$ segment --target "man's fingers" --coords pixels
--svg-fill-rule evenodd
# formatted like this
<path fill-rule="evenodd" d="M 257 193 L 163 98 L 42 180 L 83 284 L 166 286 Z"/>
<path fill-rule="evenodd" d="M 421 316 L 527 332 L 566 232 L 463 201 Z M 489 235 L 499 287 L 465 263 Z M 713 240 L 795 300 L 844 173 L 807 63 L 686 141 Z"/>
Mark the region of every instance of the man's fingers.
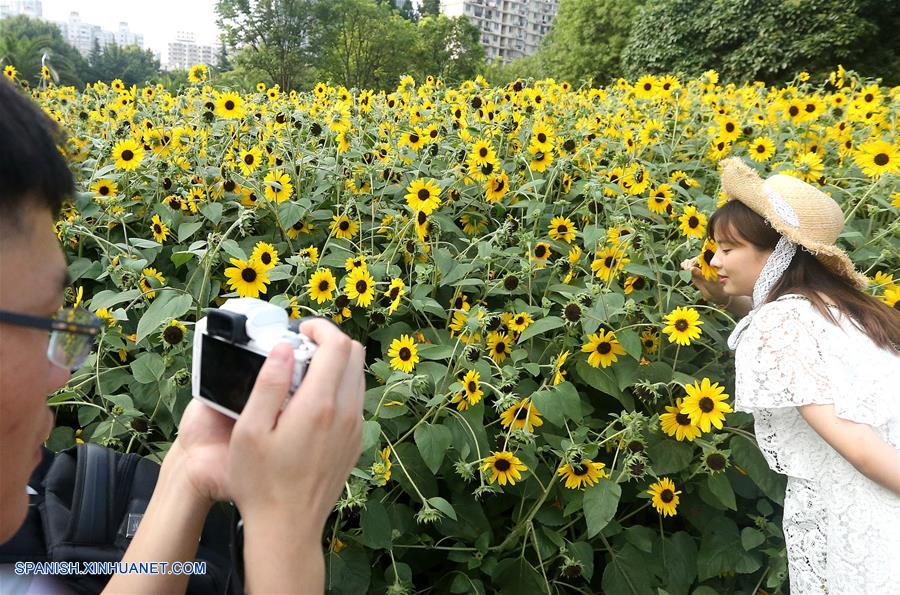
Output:
<path fill-rule="evenodd" d="M 345 373 L 352 350 L 352 340 L 331 322 L 320 318 L 305 321 L 300 327 L 300 331 L 317 344 L 317 348 L 298 392 L 308 393 L 312 396 L 319 396 L 333 401 L 338 389 L 339 382 Z"/>
<path fill-rule="evenodd" d="M 285 399 L 288 395 L 294 364 L 293 350 L 288 343 L 280 343 L 272 349 L 260 370 L 249 398 L 236 424 L 236 429 L 260 429 L 269 430 L 274 427 L 280 410 Z"/>

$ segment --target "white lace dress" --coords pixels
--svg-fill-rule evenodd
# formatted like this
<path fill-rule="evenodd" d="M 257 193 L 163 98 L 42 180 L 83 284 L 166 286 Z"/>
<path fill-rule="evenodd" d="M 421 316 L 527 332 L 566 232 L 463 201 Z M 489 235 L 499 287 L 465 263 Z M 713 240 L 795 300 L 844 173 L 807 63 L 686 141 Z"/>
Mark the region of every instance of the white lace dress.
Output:
<path fill-rule="evenodd" d="M 851 320 L 832 307 L 840 328 L 823 317 L 805 297 L 791 293 L 761 307 L 741 335 L 736 349 L 735 410 L 753 413 L 758 444 L 772 470 L 788 476 L 784 507 L 783 526 L 787 548 L 791 594 L 892 594 L 900 592 L 900 497 L 862 475 L 807 424 L 796 407 L 806 404 L 833 404 L 838 417 L 870 426 L 887 442 L 900 450 L 900 358 L 872 342 Z"/>

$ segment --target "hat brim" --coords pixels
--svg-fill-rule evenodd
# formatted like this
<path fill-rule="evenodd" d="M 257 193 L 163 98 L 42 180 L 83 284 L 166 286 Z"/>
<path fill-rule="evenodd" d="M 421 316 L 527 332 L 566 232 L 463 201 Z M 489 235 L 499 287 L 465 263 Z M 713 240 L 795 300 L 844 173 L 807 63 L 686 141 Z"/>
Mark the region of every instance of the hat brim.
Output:
<path fill-rule="evenodd" d="M 784 224 L 779 216 L 775 214 L 770 200 L 763 189 L 764 180 L 760 177 L 756 170 L 749 166 L 741 158 L 733 157 L 720 161 L 722 188 L 728 200 L 734 199 L 738 200 L 762 217 L 778 232 L 793 242 L 805 248 L 811 253 L 828 269 L 847 280 L 857 289 L 865 290 L 869 282 L 868 278 L 857 271 L 848 255 L 835 245 L 812 241 L 800 235 L 799 231 Z"/>

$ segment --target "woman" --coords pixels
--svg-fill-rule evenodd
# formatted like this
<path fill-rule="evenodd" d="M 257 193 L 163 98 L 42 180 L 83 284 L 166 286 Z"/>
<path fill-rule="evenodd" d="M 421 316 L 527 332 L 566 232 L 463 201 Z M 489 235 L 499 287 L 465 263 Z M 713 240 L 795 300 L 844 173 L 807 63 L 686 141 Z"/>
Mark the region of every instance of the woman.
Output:
<path fill-rule="evenodd" d="M 835 244 L 843 226 L 843 214 L 835 200 L 807 183 L 788 175 L 774 175 L 765 180 L 738 158 L 723 161 L 722 184 L 727 201 L 709 220 L 708 233 L 718 246 L 710 265 L 718 272 L 720 292 L 693 267 L 694 259 L 683 264 L 706 299 L 721 301 L 728 297 L 731 311 L 742 312 L 751 307 L 727 341 L 736 358 L 735 410 L 753 413 L 758 444 L 771 468 L 788 476 L 783 519 L 792 594 L 894 592 L 900 581 L 900 395 L 896 392 L 900 382 L 900 313 L 862 291 L 868 281 Z"/>

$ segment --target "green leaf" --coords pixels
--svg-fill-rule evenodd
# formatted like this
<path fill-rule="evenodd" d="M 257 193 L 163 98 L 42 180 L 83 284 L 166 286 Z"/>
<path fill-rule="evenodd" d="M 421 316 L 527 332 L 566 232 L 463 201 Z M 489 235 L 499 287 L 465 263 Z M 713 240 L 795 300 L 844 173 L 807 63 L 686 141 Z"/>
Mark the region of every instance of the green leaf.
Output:
<path fill-rule="evenodd" d="M 227 239 L 221 242 L 221 248 L 230 256 L 234 258 L 246 261 L 248 259 L 246 254 L 242 248 L 237 243 L 237 242 L 231 239 Z"/>
<path fill-rule="evenodd" d="M 617 397 L 621 394 L 616 380 L 612 372 L 607 371 L 607 369 L 591 367 L 584 359 L 578 359 L 575 366 L 577 375 L 585 382 L 592 387 L 606 394 Z"/>
<path fill-rule="evenodd" d="M 786 484 L 786 477 L 773 472 L 769 467 L 758 447 L 742 436 L 734 436 L 730 442 L 731 452 L 734 463 L 743 469 L 762 491 L 772 500 L 783 506 Z"/>
<path fill-rule="evenodd" d="M 100 291 L 91 298 L 91 308 L 95 311 L 103 308 L 107 308 L 120 303 L 138 298 L 141 294 L 141 290 L 133 289 L 121 292 L 110 290 Z"/>
<path fill-rule="evenodd" d="M 138 323 L 137 330 L 136 343 L 140 343 L 145 338 L 155 331 L 167 320 L 177 318 L 185 314 L 192 305 L 193 301 L 190 295 L 172 292 L 157 293 L 157 297 L 143 315 Z"/>
<path fill-rule="evenodd" d="M 458 520 L 457 517 L 456 511 L 448 501 L 441 497 L 433 497 L 428 499 L 428 503 L 435 508 L 447 516 L 455 521 Z"/>
<path fill-rule="evenodd" d="M 732 510 L 737 510 L 736 504 L 735 495 L 728 478 L 723 472 L 718 474 L 710 475 L 707 480 L 707 484 L 710 491 L 721 504 Z"/>
<path fill-rule="evenodd" d="M 179 225 L 177 234 L 179 243 L 183 242 L 190 237 L 203 226 L 203 221 L 195 221 L 193 222 L 186 222 Z"/>
<path fill-rule="evenodd" d="M 386 549 L 390 548 L 392 541 L 392 531 L 390 519 L 384 506 L 376 500 L 370 500 L 361 514 L 360 525 L 362 532 L 360 539 L 365 546 L 374 549 Z"/>
<path fill-rule="evenodd" d="M 565 382 L 556 386 L 533 393 L 531 398 L 541 415 L 556 425 L 563 426 L 565 419 L 581 420 L 582 416 L 580 398 L 574 386 L 570 383 Z"/>
<path fill-rule="evenodd" d="M 666 439 L 649 446 L 647 450 L 654 470 L 659 475 L 670 474 L 675 473 L 684 469 L 690 464 L 693 458 L 693 446 L 687 443 Z"/>
<path fill-rule="evenodd" d="M 380 424 L 376 421 L 369 420 L 364 422 L 362 432 L 362 451 L 365 452 L 379 444 L 381 429 Z"/>
<path fill-rule="evenodd" d="M 601 478 L 596 485 L 585 491 L 582 504 L 586 520 L 589 538 L 593 538 L 603 530 L 616 513 L 621 494 L 621 487 L 609 479 Z"/>
<path fill-rule="evenodd" d="M 738 562 L 744 554 L 736 523 L 727 517 L 717 516 L 708 521 L 704 529 L 697 560 L 699 581 L 704 581 L 714 577 L 725 571 L 734 571 Z"/>
<path fill-rule="evenodd" d="M 131 365 L 131 370 L 136 381 L 143 384 L 149 384 L 159 381 L 165 370 L 165 364 L 161 355 L 154 352 L 147 352 L 139 356 Z"/>
<path fill-rule="evenodd" d="M 519 338 L 518 343 L 521 343 L 533 337 L 554 329 L 561 327 L 565 325 L 565 321 L 559 317 L 553 316 L 548 316 L 535 321 L 523 331 Z"/>
<path fill-rule="evenodd" d="M 616 336 L 621 345 L 630 356 L 637 360 L 641 359 L 642 349 L 642 344 L 638 333 L 630 329 L 625 329 L 616 333 Z"/>
<path fill-rule="evenodd" d="M 433 473 L 437 473 L 450 446 L 452 439 L 452 434 L 449 428 L 442 425 L 430 424 L 423 424 L 416 428 L 414 435 L 414 440 L 426 465 Z"/>
<path fill-rule="evenodd" d="M 217 202 L 211 202 L 205 204 L 200 208 L 200 212 L 210 221 L 216 225 L 220 222 L 224 208 L 222 204 Z"/>
<path fill-rule="evenodd" d="M 765 535 L 757 529 L 750 527 L 744 527 L 741 532 L 741 542 L 744 549 L 749 551 L 755 548 L 765 542 Z"/>

